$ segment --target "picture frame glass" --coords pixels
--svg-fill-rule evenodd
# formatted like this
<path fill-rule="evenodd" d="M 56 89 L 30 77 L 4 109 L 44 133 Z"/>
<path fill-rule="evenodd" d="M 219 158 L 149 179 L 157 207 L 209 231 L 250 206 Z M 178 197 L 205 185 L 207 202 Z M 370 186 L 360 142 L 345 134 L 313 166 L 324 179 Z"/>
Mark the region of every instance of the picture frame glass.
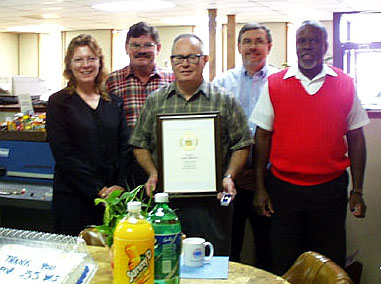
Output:
<path fill-rule="evenodd" d="M 220 168 L 218 156 L 219 144 L 219 140 L 216 135 L 219 131 L 218 114 L 191 114 L 163 116 L 159 116 L 159 143 L 160 150 L 158 151 L 159 159 L 159 177 L 160 183 L 164 192 L 173 193 L 205 193 L 216 192 L 220 186 L 218 177 Z"/>

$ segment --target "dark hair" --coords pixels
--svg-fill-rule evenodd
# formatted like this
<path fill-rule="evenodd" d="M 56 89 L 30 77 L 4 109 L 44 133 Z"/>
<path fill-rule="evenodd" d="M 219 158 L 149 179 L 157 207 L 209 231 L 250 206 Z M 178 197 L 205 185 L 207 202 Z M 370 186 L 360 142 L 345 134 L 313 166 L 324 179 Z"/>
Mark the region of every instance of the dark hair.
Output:
<path fill-rule="evenodd" d="M 72 39 L 68 46 L 64 61 L 65 66 L 63 74 L 68 81 L 67 88 L 69 94 L 74 94 L 77 84 L 77 82 L 72 71 L 71 65 L 74 53 L 76 47 L 85 46 L 89 47 L 92 52 L 99 58 L 99 70 L 98 74 L 95 79 L 95 90 L 100 94 L 102 98 L 106 100 L 111 100 L 105 88 L 105 81 L 107 77 L 108 73 L 105 67 L 104 59 L 104 55 L 102 54 L 102 50 L 98 44 L 94 37 L 88 34 L 80 34 Z"/>
<path fill-rule="evenodd" d="M 270 29 L 266 26 L 262 24 L 254 23 L 250 23 L 246 24 L 240 29 L 238 37 L 238 43 L 240 43 L 242 38 L 243 33 L 244 33 L 249 30 L 253 30 L 260 29 L 264 30 L 266 33 L 266 38 L 268 43 L 272 43 L 273 39 L 272 40 L 272 35 Z"/>
<path fill-rule="evenodd" d="M 297 35 L 300 30 L 300 29 L 306 26 L 312 26 L 321 30 L 323 34 L 325 42 L 328 42 L 328 34 L 327 30 L 320 22 L 312 20 L 305 20 L 307 21 L 303 21 L 300 27 L 297 29 L 296 33 Z"/>
<path fill-rule="evenodd" d="M 152 26 L 145 22 L 138 22 L 130 27 L 128 33 L 127 32 L 126 42 L 128 42 L 131 37 L 133 38 L 137 38 L 143 35 L 150 35 L 156 43 L 160 42 L 159 34 L 156 28 Z"/>
<path fill-rule="evenodd" d="M 206 55 L 204 54 L 203 45 L 203 41 L 196 35 L 192 33 L 184 33 L 179 35 L 174 39 L 172 47 L 172 52 L 173 54 L 173 49 L 177 41 L 183 38 L 194 38 L 199 41 L 200 49 L 200 54 L 202 55 Z"/>

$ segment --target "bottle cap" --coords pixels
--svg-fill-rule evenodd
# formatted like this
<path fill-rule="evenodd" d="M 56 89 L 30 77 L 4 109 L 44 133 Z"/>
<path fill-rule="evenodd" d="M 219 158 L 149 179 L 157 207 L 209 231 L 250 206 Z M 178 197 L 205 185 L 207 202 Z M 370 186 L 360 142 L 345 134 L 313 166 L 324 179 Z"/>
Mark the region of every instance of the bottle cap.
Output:
<path fill-rule="evenodd" d="M 128 212 L 140 212 L 141 208 L 141 202 L 137 201 L 130 201 L 132 202 L 128 202 L 127 207 Z"/>
<path fill-rule="evenodd" d="M 155 196 L 155 202 L 158 203 L 167 203 L 168 201 L 168 193 L 156 193 Z"/>

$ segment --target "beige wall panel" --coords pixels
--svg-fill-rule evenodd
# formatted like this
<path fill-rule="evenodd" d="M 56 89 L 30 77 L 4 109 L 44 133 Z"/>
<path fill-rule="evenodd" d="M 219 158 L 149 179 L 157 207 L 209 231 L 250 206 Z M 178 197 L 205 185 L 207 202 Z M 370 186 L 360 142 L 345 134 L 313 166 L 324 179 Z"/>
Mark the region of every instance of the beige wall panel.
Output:
<path fill-rule="evenodd" d="M 192 33 L 193 27 L 191 26 L 180 26 L 176 27 L 157 27 L 158 33 L 159 31 L 160 40 L 162 45 L 161 50 L 158 56 L 156 61 L 158 66 L 159 66 L 166 69 L 171 70 L 170 58 L 173 41 L 177 35 L 184 33 Z"/>
<path fill-rule="evenodd" d="M 280 68 L 282 64 L 286 62 L 287 54 L 286 42 L 287 38 L 287 24 L 285 23 L 265 23 L 267 27 L 271 30 L 273 38 L 273 44 L 272 48 L 268 57 L 268 63 L 273 65 L 278 68 Z"/>
<path fill-rule="evenodd" d="M 322 21 L 323 26 L 327 29 L 328 35 L 328 40 L 329 44 L 327 52 L 325 58 L 326 58 L 326 62 L 330 64 L 333 64 L 333 58 L 332 60 L 333 52 L 333 21 Z"/>
<path fill-rule="evenodd" d="M 0 77 L 11 77 L 18 74 L 18 35 L 11 33 L 0 33 L 0 60 L 1 64 L 0 73 Z"/>
<path fill-rule="evenodd" d="M 35 77 L 39 77 L 38 64 L 39 55 L 38 40 L 38 33 L 33 33 L 29 34 L 25 33 L 19 35 L 20 61 L 20 67 L 19 74 L 21 75 Z"/>
<path fill-rule="evenodd" d="M 381 210 L 380 202 L 381 198 L 381 192 L 380 188 L 381 182 L 381 177 L 380 173 L 381 165 L 381 152 L 379 148 L 381 144 L 381 119 L 371 119 L 370 124 L 364 127 L 364 130 L 367 142 L 367 163 L 364 186 L 364 197 L 367 207 L 367 213 L 364 219 L 355 218 L 348 209 L 347 224 L 347 253 L 351 254 L 358 250 L 359 254 L 355 259 L 359 260 L 363 265 L 362 279 L 361 283 L 365 284 L 367 283 L 371 284 L 380 283 L 378 277 L 381 277 L 381 272 L 377 269 L 381 264 L 380 258 L 381 254 L 381 234 L 380 230 Z"/>
<path fill-rule="evenodd" d="M 79 30 L 77 31 L 73 31 L 65 32 L 64 40 L 65 52 L 66 54 L 66 49 L 70 42 L 73 38 L 80 34 L 90 34 L 94 37 L 95 37 L 98 43 L 102 49 L 102 51 L 105 57 L 105 65 L 109 73 L 111 71 L 111 67 L 112 45 L 112 30 Z"/>

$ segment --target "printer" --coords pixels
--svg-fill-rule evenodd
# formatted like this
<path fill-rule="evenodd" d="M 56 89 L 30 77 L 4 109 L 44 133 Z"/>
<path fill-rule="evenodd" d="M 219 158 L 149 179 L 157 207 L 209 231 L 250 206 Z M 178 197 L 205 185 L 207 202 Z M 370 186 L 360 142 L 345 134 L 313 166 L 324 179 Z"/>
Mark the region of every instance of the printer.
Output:
<path fill-rule="evenodd" d="M 11 131 L 0 131 L 0 227 L 7 227 L 16 229 L 33 230 L 48 232 L 53 232 L 52 201 L 53 192 L 52 188 L 55 162 L 46 138 L 46 132 Z"/>

